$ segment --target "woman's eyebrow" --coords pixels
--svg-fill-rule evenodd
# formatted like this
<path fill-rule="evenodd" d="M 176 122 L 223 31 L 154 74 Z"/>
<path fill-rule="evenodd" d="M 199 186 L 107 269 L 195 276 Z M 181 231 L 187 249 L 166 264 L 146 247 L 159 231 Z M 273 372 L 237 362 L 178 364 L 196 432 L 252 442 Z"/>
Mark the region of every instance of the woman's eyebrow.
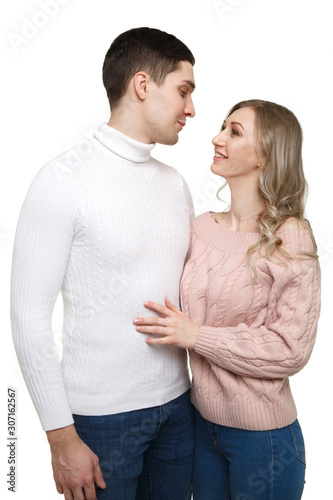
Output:
<path fill-rule="evenodd" d="M 244 128 L 241 123 L 233 121 L 232 123 L 231 121 L 231 125 L 239 125 L 243 130 L 244 132 Z"/>
<path fill-rule="evenodd" d="M 241 123 L 234 121 L 233 122 L 232 120 L 231 125 L 239 125 L 243 130 L 244 132 L 244 128 Z M 224 120 L 224 121 L 221 128 L 226 126 L 226 120 Z"/>

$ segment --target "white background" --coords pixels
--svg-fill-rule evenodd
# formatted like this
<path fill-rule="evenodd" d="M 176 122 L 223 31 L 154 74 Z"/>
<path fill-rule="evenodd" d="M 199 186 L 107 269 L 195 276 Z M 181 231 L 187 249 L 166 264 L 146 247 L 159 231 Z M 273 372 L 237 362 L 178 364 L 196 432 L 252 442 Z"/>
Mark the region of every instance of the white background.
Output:
<path fill-rule="evenodd" d="M 323 301 L 317 342 L 309 365 L 291 380 L 307 447 L 307 482 L 303 499 L 312 500 L 333 498 L 331 483 L 331 459 L 332 439 L 331 398 L 332 330 L 329 314 L 329 300 L 332 296 L 333 232 L 331 212 L 332 184 L 332 35 L 330 1 L 288 0 L 227 0 L 218 2 L 200 0 L 159 2 L 155 0 L 114 2 L 105 0 L 17 0 L 1 4 L 1 124 L 2 152 L 0 195 L 1 337 L 0 446 L 0 498 L 47 500 L 60 498 L 54 485 L 47 441 L 26 389 L 17 363 L 11 338 L 9 316 L 9 286 L 12 249 L 17 219 L 27 189 L 38 170 L 48 161 L 91 135 L 92 131 L 109 118 L 109 108 L 101 78 L 104 56 L 112 41 L 118 34 L 133 27 L 146 26 L 159 28 L 174 34 L 188 45 L 196 57 L 195 74 L 197 89 L 193 95 L 197 116 L 188 122 L 176 147 L 156 146 L 153 156 L 176 167 L 186 179 L 192 192 L 197 215 L 209 209 L 222 211 L 223 205 L 214 196 L 222 180 L 210 173 L 213 151 L 211 139 L 217 133 L 226 113 L 235 102 L 258 97 L 288 106 L 300 120 L 304 133 L 304 166 L 310 189 L 307 210 L 319 247 L 321 261 Z M 17 490 L 15 494 L 7 491 L 7 386 L 16 387 L 18 401 Z M 54 319 L 55 335 L 61 332 L 60 308 Z"/>

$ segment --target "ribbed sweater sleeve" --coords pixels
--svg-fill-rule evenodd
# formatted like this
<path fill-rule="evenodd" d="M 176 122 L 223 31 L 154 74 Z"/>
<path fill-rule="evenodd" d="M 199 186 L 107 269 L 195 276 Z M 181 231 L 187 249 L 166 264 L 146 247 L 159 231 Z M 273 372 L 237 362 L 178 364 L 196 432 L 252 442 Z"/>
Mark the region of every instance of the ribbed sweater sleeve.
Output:
<path fill-rule="evenodd" d="M 265 317 L 262 325 L 240 323 L 234 326 L 217 327 L 201 326 L 195 345 L 195 351 L 213 363 L 238 375 L 260 378 L 283 378 L 295 374 L 304 367 L 310 357 L 315 340 L 320 306 L 319 280 L 317 263 L 312 259 L 303 260 L 289 259 L 286 265 L 277 265 L 266 260 L 263 266 L 267 269 L 261 275 L 264 286 L 271 282 L 271 289 L 269 295 Z M 297 238 L 293 238 L 289 243 L 283 246 L 286 251 L 296 253 L 298 245 L 306 250 L 311 248 L 311 241 L 307 231 L 301 231 Z"/>
<path fill-rule="evenodd" d="M 13 258 L 11 294 L 11 311 L 13 339 L 23 375 L 35 406 L 45 430 L 62 427 L 73 423 L 72 413 L 69 407 L 65 390 L 58 351 L 52 331 L 52 314 L 54 305 L 61 288 L 73 238 L 78 212 L 78 197 L 80 189 L 72 176 L 59 177 L 52 164 L 48 164 L 39 171 L 28 192 L 21 211 L 16 233 Z"/>

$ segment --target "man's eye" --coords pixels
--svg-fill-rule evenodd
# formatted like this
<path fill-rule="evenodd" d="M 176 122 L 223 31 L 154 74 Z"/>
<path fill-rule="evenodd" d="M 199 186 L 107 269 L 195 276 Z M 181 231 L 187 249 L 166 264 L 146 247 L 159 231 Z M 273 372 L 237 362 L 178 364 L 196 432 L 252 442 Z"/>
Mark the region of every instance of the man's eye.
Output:
<path fill-rule="evenodd" d="M 180 91 L 182 97 L 185 97 L 187 94 L 187 92 L 183 90 Z"/>

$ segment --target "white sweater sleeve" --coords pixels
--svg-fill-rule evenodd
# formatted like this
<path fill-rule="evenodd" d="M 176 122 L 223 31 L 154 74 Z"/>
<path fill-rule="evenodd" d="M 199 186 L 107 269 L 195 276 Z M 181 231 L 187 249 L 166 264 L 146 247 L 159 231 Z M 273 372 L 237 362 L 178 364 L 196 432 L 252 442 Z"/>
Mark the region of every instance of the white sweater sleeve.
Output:
<path fill-rule="evenodd" d="M 13 339 L 21 369 L 44 430 L 49 430 L 66 426 L 74 422 L 67 398 L 62 375 L 60 360 L 52 330 L 52 315 L 55 302 L 60 292 L 75 231 L 75 226 L 78 214 L 80 187 L 70 173 L 60 177 L 52 165 L 48 164 L 40 170 L 30 187 L 20 213 L 16 234 L 13 257 L 11 291 L 11 314 Z"/>

